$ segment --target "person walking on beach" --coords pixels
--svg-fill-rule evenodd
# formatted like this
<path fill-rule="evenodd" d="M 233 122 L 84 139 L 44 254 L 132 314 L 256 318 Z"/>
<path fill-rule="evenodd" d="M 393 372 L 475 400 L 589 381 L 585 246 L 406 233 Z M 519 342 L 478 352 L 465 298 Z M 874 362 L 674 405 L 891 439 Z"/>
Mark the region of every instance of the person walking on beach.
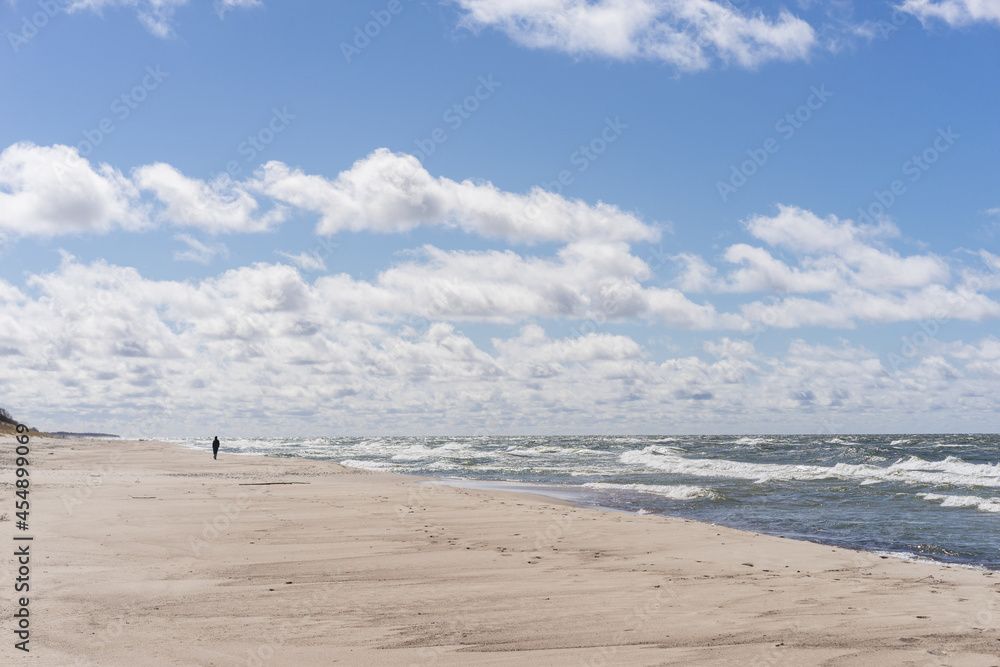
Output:
<path fill-rule="evenodd" d="M 216 435 L 212 443 L 213 455 L 213 459 L 217 459 L 217 455 L 220 447 L 220 441 Z"/>

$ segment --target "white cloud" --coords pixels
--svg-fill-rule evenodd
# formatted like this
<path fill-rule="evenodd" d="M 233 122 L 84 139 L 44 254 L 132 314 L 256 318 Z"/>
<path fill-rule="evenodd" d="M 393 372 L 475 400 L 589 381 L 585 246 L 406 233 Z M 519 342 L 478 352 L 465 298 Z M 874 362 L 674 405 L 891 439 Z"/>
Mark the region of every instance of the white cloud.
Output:
<path fill-rule="evenodd" d="M 69 12 L 88 10 L 100 13 L 106 8 L 123 7 L 134 8 L 140 20 L 149 31 L 159 37 L 167 37 L 173 34 L 173 19 L 176 9 L 187 4 L 188 0 L 73 0 L 66 6 Z"/>
<path fill-rule="evenodd" d="M 907 0 L 896 7 L 901 10 L 915 15 L 924 23 L 934 19 L 943 21 L 952 27 L 963 26 L 978 22 L 995 23 L 1000 25 L 1000 5 L 994 0 Z"/>
<path fill-rule="evenodd" d="M 0 153 L 0 232 L 12 237 L 148 229 L 156 226 L 195 227 L 211 234 L 268 231 L 287 220 L 290 206 L 319 213 L 318 233 L 365 230 L 392 233 L 427 224 L 515 242 L 562 241 L 554 256 L 532 257 L 509 251 L 445 251 L 427 246 L 366 282 L 346 275 L 326 276 L 316 282 L 336 316 L 371 322 L 395 322 L 401 317 L 509 323 L 537 317 L 600 323 L 638 319 L 690 330 L 817 326 L 854 328 L 859 322 L 892 322 L 945 317 L 977 321 L 1000 315 L 1000 306 L 985 294 L 1000 286 L 1000 259 L 985 250 L 978 253 L 978 270 L 928 254 L 902 256 L 885 244 L 900 231 L 886 221 L 869 226 L 780 205 L 776 215 L 754 215 L 743 223 L 748 233 L 771 248 L 737 242 L 723 251 L 721 269 L 692 254 L 673 255 L 682 268 L 675 287 L 646 285 L 652 278 L 650 267 L 632 253 L 628 242 L 658 240 L 660 230 L 608 204 L 591 205 L 535 189 L 526 195 L 504 192 L 489 183 L 433 178 L 413 157 L 377 150 L 331 180 L 270 161 L 248 181 L 236 182 L 224 176 L 210 182 L 189 178 L 170 165 L 158 163 L 133 169 L 130 178 L 108 165 L 93 166 L 72 147 L 20 143 Z M 684 291 L 773 295 L 767 298 L 735 304 L 732 312 L 719 312 L 712 303 L 691 301 Z M 174 258 L 207 263 L 227 249 L 183 235 L 176 237 L 188 246 Z M 323 258 L 315 252 L 283 255 L 304 271 L 324 270 Z"/>
<path fill-rule="evenodd" d="M 19 411 L 52 416 L 56 405 L 75 424 L 86 414 L 103 430 L 133 435 L 194 434 L 208 421 L 234 433 L 278 434 L 320 428 L 325 432 L 356 433 L 378 426 L 381 432 L 513 432 L 677 430 L 737 431 L 753 419 L 760 429 L 811 431 L 920 429 L 936 404 L 951 404 L 954 423 L 996 413 L 1000 405 L 995 390 L 1000 347 L 995 339 L 945 345 L 893 370 L 869 349 L 845 342 L 831 347 L 796 341 L 776 356 L 762 355 L 749 341 L 725 338 L 703 344 L 714 361 L 683 357 L 654 360 L 632 337 L 600 331 L 584 335 L 554 336 L 530 322 L 509 337 L 495 336 L 488 351 L 446 321 L 368 323 L 342 316 L 329 297 L 338 277 L 327 277 L 310 284 L 291 266 L 263 264 L 240 268 L 200 281 L 150 280 L 134 269 L 98 262 L 83 265 L 67 255 L 59 269 L 30 277 L 24 290 L 0 288 L 0 355 L 0 385 L 16 386 Z"/>
<path fill-rule="evenodd" d="M 729 263 L 742 265 L 740 268 L 730 273 L 722 290 L 738 292 L 777 292 L 781 293 L 831 291 L 844 284 L 840 274 L 834 267 L 827 266 L 809 270 L 794 268 L 775 258 L 766 250 L 744 244 L 735 244 L 726 250 L 723 257 Z"/>
<path fill-rule="evenodd" d="M 811 212 L 794 206 L 779 205 L 779 213 L 774 216 L 755 215 L 749 218 L 744 224 L 751 235 L 771 245 L 806 253 L 831 252 L 855 247 L 868 239 L 898 236 L 898 229 L 890 223 L 884 222 L 878 226 L 855 225 L 850 219 L 842 221 L 833 216 L 823 219 Z"/>
<path fill-rule="evenodd" d="M 946 318 L 960 320 L 979 321 L 1000 316 L 1000 304 L 982 294 L 961 289 L 952 290 L 937 284 L 918 290 L 907 291 L 900 294 L 878 294 L 849 289 L 832 294 L 827 302 L 797 297 L 778 299 L 769 303 L 758 301 L 741 306 L 742 315 L 751 323 L 780 328 L 793 328 L 811 326 L 854 328 L 858 321 L 880 323 L 929 320 Z"/>
<path fill-rule="evenodd" d="M 162 38 L 171 37 L 174 33 L 174 16 L 177 9 L 188 4 L 188 0 L 71 0 L 65 5 L 68 12 L 91 11 L 102 13 L 105 8 L 127 7 L 134 9 L 141 22 L 153 34 Z M 215 0 L 215 9 L 220 18 L 224 18 L 225 14 L 235 9 L 262 6 L 261 0 Z"/>
<path fill-rule="evenodd" d="M 280 206 L 262 215 L 258 215 L 259 203 L 241 184 L 233 181 L 225 174 L 210 183 L 186 177 L 175 168 L 162 162 L 137 168 L 133 173 L 133 181 L 138 189 L 152 191 L 163 206 L 157 217 L 162 221 L 181 226 L 195 226 L 212 233 L 235 232 L 256 232 L 267 231 L 285 220 L 285 210 Z"/>
<path fill-rule="evenodd" d="M 703 344 L 703 349 L 717 358 L 747 359 L 755 357 L 756 353 L 753 343 L 749 341 L 732 340 L 727 337 L 723 337 L 719 342 L 707 341 Z"/>
<path fill-rule="evenodd" d="M 585 362 L 641 360 L 643 356 L 642 348 L 630 337 L 603 333 L 591 333 L 571 338 L 554 340 L 549 338 L 542 327 L 537 325 L 529 325 L 522 328 L 517 337 L 506 339 L 493 338 L 492 344 L 499 353 L 498 363 L 519 378 L 549 377 L 564 372 L 563 364 L 567 362 Z"/>
<path fill-rule="evenodd" d="M 27 142 L 12 144 L 0 154 L 0 232 L 18 236 L 53 236 L 61 234 L 85 232 L 105 233 L 115 228 L 138 229 L 146 225 L 146 213 L 137 202 L 138 193 L 132 183 L 117 170 L 105 164 L 94 167 L 73 148 L 59 145 L 44 147 Z"/>
<path fill-rule="evenodd" d="M 322 277 L 315 285 L 324 295 L 324 304 L 339 317 L 369 321 L 385 321 L 404 316 L 459 321 L 514 323 L 535 317 L 594 322 L 621 321 L 636 317 L 660 321 L 672 327 L 700 329 L 739 324 L 739 317 L 721 318 L 710 305 L 696 305 L 678 291 L 643 287 L 640 281 L 649 277 L 648 265 L 630 254 L 625 244 L 580 243 L 564 246 L 554 258 L 525 257 L 510 251 L 445 251 L 426 245 L 413 261 L 402 262 L 380 273 L 374 282 L 358 281 L 346 275 Z"/>
<path fill-rule="evenodd" d="M 946 263 L 934 255 L 899 256 L 894 252 L 874 246 L 874 239 L 899 236 L 898 228 L 884 221 L 877 226 L 858 225 L 849 220 L 840 221 L 833 215 L 823 220 L 811 212 L 796 207 L 779 206 L 779 213 L 774 217 L 754 216 L 745 223 L 750 234 L 774 246 L 786 248 L 807 256 L 800 259 L 802 267 L 810 270 L 808 274 L 785 273 L 770 257 L 758 250 L 733 253 L 733 259 L 741 261 L 747 258 L 756 269 L 770 269 L 778 277 L 771 281 L 775 291 L 798 291 L 835 290 L 841 283 L 854 288 L 877 291 L 924 287 L 945 282 L 950 278 L 950 271 Z M 805 288 L 791 289 L 797 283 Z"/>
<path fill-rule="evenodd" d="M 377 150 L 331 180 L 319 175 L 309 175 L 279 162 L 268 162 L 256 175 L 250 186 L 279 201 L 320 214 L 317 233 L 334 234 L 343 230 L 358 231 L 398 232 L 412 229 L 422 224 L 455 228 L 489 237 L 498 237 L 516 241 L 567 241 L 579 238 L 600 238 L 610 240 L 657 240 L 659 231 L 614 206 L 601 203 L 591 206 L 579 200 L 570 200 L 534 187 L 526 196 L 503 191 L 488 182 L 456 181 L 443 177 L 433 178 L 413 156 L 393 153 L 384 148 Z"/>
<path fill-rule="evenodd" d="M 678 286 L 683 291 L 700 293 L 713 290 L 716 283 L 718 271 L 700 256 L 688 253 L 682 253 L 669 258 L 680 264 L 680 274 L 678 278 Z"/>
<path fill-rule="evenodd" d="M 649 288 L 646 292 L 646 299 L 650 313 L 654 314 L 667 325 L 684 329 L 741 328 L 741 317 L 734 315 L 725 314 L 719 315 L 711 304 L 698 304 L 693 302 L 676 289 Z"/>
<path fill-rule="evenodd" d="M 701 0 L 455 0 L 466 12 L 461 23 L 470 28 L 497 27 L 523 46 L 558 50 L 574 55 L 602 56 L 616 59 L 643 58 L 660 60 L 686 71 L 704 70 L 716 59 L 750 69 L 772 60 L 799 60 L 807 58 L 816 43 L 815 31 L 808 23 L 783 10 L 775 21 L 758 12 L 742 13 L 729 3 Z"/>
<path fill-rule="evenodd" d="M 279 162 L 269 162 L 247 181 L 234 181 L 225 174 L 210 182 L 188 177 L 171 165 L 159 163 L 137 167 L 129 178 L 105 163 L 94 167 L 72 147 L 57 145 L 46 148 L 20 142 L 0 153 L 0 230 L 19 236 L 82 232 L 106 233 L 115 228 L 138 229 L 155 223 L 198 228 L 213 234 L 270 231 L 287 219 L 287 205 L 321 214 L 316 232 L 327 235 L 343 231 L 405 232 L 420 225 L 440 226 L 489 237 L 523 242 L 597 239 L 609 241 L 652 241 L 660 238 L 660 231 L 612 205 L 571 200 L 536 187 L 524 195 L 503 191 L 488 182 L 456 181 L 431 176 L 414 157 L 378 149 L 332 180 L 320 175 L 310 175 Z M 268 197 L 276 202 L 269 208 L 261 202 Z"/>
<path fill-rule="evenodd" d="M 723 273 L 700 257 L 684 254 L 675 257 L 682 269 L 676 283 L 684 289 L 703 292 L 770 293 L 774 296 L 740 305 L 742 328 L 758 330 L 769 327 L 788 328 L 814 326 L 853 328 L 859 322 L 896 322 L 946 317 L 977 321 L 1000 315 L 1000 305 L 982 293 L 999 288 L 1000 260 L 991 264 L 992 255 L 979 253 L 983 266 L 976 272 L 960 267 L 958 283 L 954 281 L 950 264 L 932 254 L 902 256 L 882 245 L 882 239 L 900 235 L 896 227 L 884 222 L 876 226 L 866 226 L 832 216 L 823 219 L 806 210 L 781 205 L 776 216 L 754 216 L 744 223 L 748 233 L 774 247 L 775 251 L 740 243 L 727 247 L 720 259 L 738 267 Z M 792 295 L 809 293 L 826 294 L 827 299 L 809 299 Z M 724 315 L 716 320 L 733 327 L 731 317 Z M 790 254 L 788 259 L 776 257 L 774 251 Z"/>
<path fill-rule="evenodd" d="M 293 254 L 282 251 L 277 251 L 278 254 L 288 259 L 300 269 L 307 271 L 326 271 L 327 269 L 324 259 L 316 252 L 304 252 L 297 254 Z"/>
<path fill-rule="evenodd" d="M 262 0 L 216 0 L 215 5 L 221 9 L 222 14 L 233 9 L 258 7 L 263 6 Z"/>
<path fill-rule="evenodd" d="M 187 250 L 174 252 L 174 259 L 180 261 L 192 261 L 208 265 L 215 256 L 228 257 L 228 248 L 223 244 L 207 244 L 198 240 L 191 236 L 186 234 L 175 235 L 175 239 L 187 244 Z"/>

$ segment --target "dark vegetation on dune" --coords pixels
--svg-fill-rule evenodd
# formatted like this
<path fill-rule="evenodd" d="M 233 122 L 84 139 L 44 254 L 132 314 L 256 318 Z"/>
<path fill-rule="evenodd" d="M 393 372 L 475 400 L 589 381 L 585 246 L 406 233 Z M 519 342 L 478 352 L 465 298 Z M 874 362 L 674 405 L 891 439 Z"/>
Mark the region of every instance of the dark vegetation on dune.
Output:
<path fill-rule="evenodd" d="M 18 420 L 14 419 L 10 412 L 3 408 L 0 408 L 0 433 L 14 433 L 18 424 L 21 423 Z M 40 435 L 37 429 L 29 427 L 29 434 Z"/>
<path fill-rule="evenodd" d="M 16 426 L 17 423 L 6 409 L 0 407 L 0 423 L 10 424 Z"/>

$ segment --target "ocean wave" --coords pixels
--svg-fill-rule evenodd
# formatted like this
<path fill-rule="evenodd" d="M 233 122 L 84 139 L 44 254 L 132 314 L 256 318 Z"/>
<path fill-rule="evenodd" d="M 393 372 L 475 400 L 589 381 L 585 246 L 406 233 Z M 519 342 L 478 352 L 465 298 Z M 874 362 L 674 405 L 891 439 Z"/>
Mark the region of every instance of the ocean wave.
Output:
<path fill-rule="evenodd" d="M 458 442 L 450 442 L 446 444 L 434 447 L 418 444 L 392 450 L 383 453 L 391 453 L 391 460 L 404 462 L 446 458 L 452 459 L 459 458 L 467 458 L 474 450 L 468 443 Z"/>
<path fill-rule="evenodd" d="M 938 560 L 910 552 L 883 550 L 873 550 L 871 554 L 882 557 L 889 557 L 910 562 L 917 563 L 932 564 L 941 567 L 951 567 L 989 573 L 990 569 L 977 564 L 957 563 Z"/>
<path fill-rule="evenodd" d="M 1000 467 L 996 464 L 972 464 L 950 456 L 939 462 L 927 461 L 915 456 L 900 460 L 888 466 L 882 467 L 869 464 L 851 464 L 839 463 L 833 466 L 755 463 L 722 459 L 691 459 L 660 451 L 652 446 L 642 450 L 621 453 L 619 459 L 622 464 L 655 469 L 675 474 L 703 477 L 718 477 L 753 480 L 758 482 L 830 479 L 856 479 L 868 484 L 880 481 L 890 481 L 914 484 L 1000 487 Z"/>
<path fill-rule="evenodd" d="M 983 498 L 975 496 L 959 496 L 929 493 L 920 493 L 916 495 L 930 501 L 943 501 L 939 504 L 944 507 L 970 507 L 975 508 L 981 511 L 993 513 L 1000 513 L 1000 498 Z"/>
<path fill-rule="evenodd" d="M 653 494 L 676 500 L 684 500 L 707 497 L 716 499 L 717 493 L 703 487 L 690 485 L 661 485 L 601 483 L 584 483 L 585 488 L 600 490 L 617 491 L 622 490 Z"/>
<path fill-rule="evenodd" d="M 753 445 L 766 444 L 774 442 L 774 438 L 760 437 L 744 436 L 733 441 L 733 444 L 744 445 Z"/>
<path fill-rule="evenodd" d="M 347 459 L 338 462 L 343 466 L 362 469 L 372 471 L 385 472 L 394 471 L 396 468 L 389 463 L 378 461 L 371 461 L 351 459 Z"/>
<path fill-rule="evenodd" d="M 506 456 L 530 457 L 564 456 L 579 455 L 601 455 L 606 453 L 582 447 L 578 448 L 550 446 L 523 447 L 511 446 L 501 452 Z"/>

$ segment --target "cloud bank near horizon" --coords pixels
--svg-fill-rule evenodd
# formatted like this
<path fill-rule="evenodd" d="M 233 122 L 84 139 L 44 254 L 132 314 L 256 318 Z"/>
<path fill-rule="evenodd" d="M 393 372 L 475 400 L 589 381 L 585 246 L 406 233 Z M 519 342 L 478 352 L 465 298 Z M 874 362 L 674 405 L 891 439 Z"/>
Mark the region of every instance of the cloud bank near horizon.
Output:
<path fill-rule="evenodd" d="M 344 294 L 346 276 L 324 276 L 309 284 L 295 268 L 281 264 L 254 264 L 199 281 L 150 280 L 135 269 L 97 261 L 85 265 L 67 254 L 57 270 L 29 276 L 25 289 L 0 283 L 0 350 L 7 371 L 0 379 L 0 391 L 8 392 L 16 383 L 21 402 L 55 405 L 64 415 L 86 414 L 101 405 L 103 424 L 126 435 L 187 434 L 198 428 L 185 419 L 207 419 L 235 433 L 266 413 L 267 423 L 254 426 L 277 434 L 301 420 L 325 424 L 332 433 L 366 432 L 377 422 L 387 432 L 506 432 L 511 423 L 521 432 L 561 430 L 595 432 L 657 424 L 660 432 L 683 419 L 686 430 L 738 431 L 747 414 L 770 415 L 776 430 L 837 431 L 845 427 L 877 429 L 915 427 L 943 402 L 956 406 L 956 417 L 998 409 L 995 384 L 1000 375 L 1000 342 L 994 337 L 946 343 L 925 335 L 919 352 L 885 355 L 845 340 L 833 346 L 794 339 L 780 356 L 757 350 L 758 337 L 741 334 L 704 340 L 702 354 L 653 360 L 644 346 L 630 336 L 603 330 L 599 324 L 559 337 L 537 323 L 522 323 L 515 333 L 480 345 L 447 320 L 410 316 L 393 319 L 363 316 L 378 298 L 350 302 Z M 898 415 L 896 423 L 885 422 L 885 411 Z"/>

